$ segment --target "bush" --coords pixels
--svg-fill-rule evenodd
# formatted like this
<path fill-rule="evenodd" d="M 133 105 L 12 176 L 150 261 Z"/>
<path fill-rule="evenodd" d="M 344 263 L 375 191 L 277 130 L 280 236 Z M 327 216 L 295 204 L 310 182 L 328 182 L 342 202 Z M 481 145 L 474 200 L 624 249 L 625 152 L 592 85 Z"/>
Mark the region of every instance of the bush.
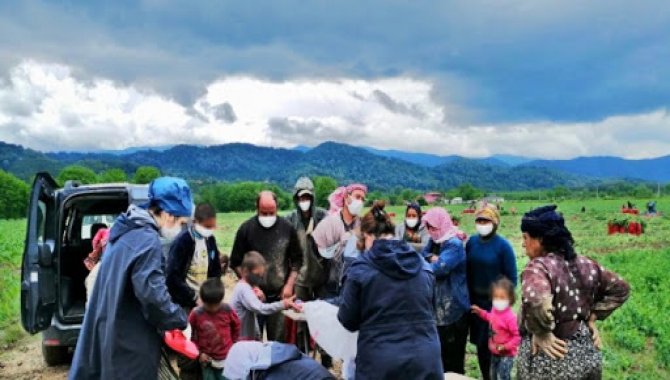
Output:
<path fill-rule="evenodd" d="M 155 179 L 161 176 L 161 172 L 158 168 L 151 166 L 142 166 L 137 169 L 133 178 L 133 182 L 137 184 L 148 184 Z"/>
<path fill-rule="evenodd" d="M 29 186 L 25 183 L 14 176 L 1 170 L 0 171 L 0 218 L 7 219 L 20 218 L 25 217 L 26 213 L 29 195 Z"/>
<path fill-rule="evenodd" d="M 257 182 L 241 182 L 232 184 L 222 183 L 211 185 L 203 186 L 200 191 L 199 199 L 204 202 L 212 203 L 219 212 L 231 212 L 252 211 L 256 209 L 256 202 L 259 192 L 266 190 L 273 191 L 277 196 L 279 204 L 279 208 L 284 210 L 294 208 L 291 194 L 283 190 L 276 185 Z"/>
<path fill-rule="evenodd" d="M 96 173 L 92 170 L 86 167 L 78 165 L 72 165 L 64 168 L 59 174 L 57 178 L 60 185 L 63 186 L 65 182 L 71 180 L 78 181 L 83 184 L 93 184 L 99 182 Z"/>
<path fill-rule="evenodd" d="M 109 169 L 99 174 L 99 182 L 104 183 L 122 183 L 127 182 L 128 179 L 126 174 L 123 170 L 119 169 Z"/>

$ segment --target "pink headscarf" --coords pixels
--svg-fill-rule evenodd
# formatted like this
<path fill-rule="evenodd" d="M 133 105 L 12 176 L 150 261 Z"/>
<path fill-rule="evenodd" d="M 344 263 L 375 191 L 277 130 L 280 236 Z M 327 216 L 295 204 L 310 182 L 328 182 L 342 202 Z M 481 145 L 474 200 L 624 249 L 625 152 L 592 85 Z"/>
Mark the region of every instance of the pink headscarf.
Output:
<path fill-rule="evenodd" d="M 464 232 L 458 229 L 454 224 L 448 212 L 444 208 L 436 207 L 427 211 L 423 217 L 421 222 L 425 225 L 428 224 L 433 227 L 438 228 L 436 232 L 429 231 L 432 240 L 438 242 L 446 241 L 454 237 L 457 237 L 462 240 L 466 240 L 467 236 Z"/>
<path fill-rule="evenodd" d="M 356 190 L 360 190 L 367 194 L 368 189 L 366 185 L 360 184 L 350 184 L 349 186 L 337 188 L 328 198 L 330 205 L 329 213 L 333 214 L 341 211 L 345 204 L 346 196 Z"/>
<path fill-rule="evenodd" d="M 106 246 L 109 239 L 109 229 L 105 228 L 101 228 L 103 229 L 98 230 L 96 234 L 92 240 L 92 243 L 93 249 L 98 249 L 103 250 L 105 246 Z"/>

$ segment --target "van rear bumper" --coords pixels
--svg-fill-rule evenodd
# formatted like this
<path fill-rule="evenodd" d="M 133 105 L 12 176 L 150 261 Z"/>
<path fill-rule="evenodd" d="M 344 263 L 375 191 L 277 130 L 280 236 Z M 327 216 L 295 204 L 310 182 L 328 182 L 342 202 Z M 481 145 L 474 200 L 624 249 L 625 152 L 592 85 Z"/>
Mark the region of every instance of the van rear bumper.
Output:
<path fill-rule="evenodd" d="M 43 344 L 50 346 L 58 346 L 73 347 L 76 345 L 81 328 L 81 324 L 72 325 L 62 324 L 55 318 L 54 318 L 50 327 L 42 333 Z"/>

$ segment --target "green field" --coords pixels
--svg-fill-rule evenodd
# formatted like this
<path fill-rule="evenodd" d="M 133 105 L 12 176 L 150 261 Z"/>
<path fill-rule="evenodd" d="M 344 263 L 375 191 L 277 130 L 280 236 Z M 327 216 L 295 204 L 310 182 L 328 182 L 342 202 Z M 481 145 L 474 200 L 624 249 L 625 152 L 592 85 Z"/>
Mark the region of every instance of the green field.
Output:
<path fill-rule="evenodd" d="M 607 220 L 622 217 L 618 210 L 624 200 L 587 200 L 583 201 L 567 201 L 559 203 L 560 209 L 564 214 L 577 242 L 578 251 L 599 261 L 608 268 L 617 272 L 631 283 L 632 295 L 629 301 L 609 319 L 600 325 L 604 337 L 605 379 L 657 379 L 670 378 L 670 325 L 665 323 L 665 311 L 670 309 L 670 296 L 664 292 L 670 290 L 670 217 L 663 216 L 645 220 L 647 224 L 647 232 L 639 237 L 624 235 L 607 236 Z M 24 235 L 25 221 L 0 221 L 0 317 L 0 344 L 10 342 L 21 336 L 17 331 L 19 305 L 19 269 Z M 536 202 L 511 202 L 503 204 L 507 211 L 514 207 L 519 211 L 517 215 L 502 215 L 501 234 L 511 241 L 516 251 L 520 271 L 527 262 L 522 249 L 519 228 L 521 213 L 542 203 Z M 219 214 L 219 228 L 216 234 L 222 251 L 226 253 L 230 251 L 236 229 L 251 213 Z M 453 215 L 461 216 L 461 226 L 468 233 L 474 233 L 474 222 L 470 215 L 461 215 L 464 206 L 447 206 Z M 468 373 L 476 377 L 478 372 L 475 358 L 471 354 L 468 359 Z M 670 199 L 663 199 L 658 204 L 659 210 L 670 212 Z M 404 208 L 392 207 L 389 211 L 398 213 L 397 219 L 401 221 Z M 583 205 L 587 208 L 586 214 L 580 212 Z"/>

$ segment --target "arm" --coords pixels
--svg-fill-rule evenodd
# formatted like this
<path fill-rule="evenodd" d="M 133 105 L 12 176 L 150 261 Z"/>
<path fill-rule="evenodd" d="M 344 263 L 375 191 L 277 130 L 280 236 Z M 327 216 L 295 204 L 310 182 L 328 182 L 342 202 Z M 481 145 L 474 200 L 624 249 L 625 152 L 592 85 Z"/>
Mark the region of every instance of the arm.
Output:
<path fill-rule="evenodd" d="M 361 285 L 354 279 L 350 277 L 345 279 L 341 297 L 341 303 L 339 308 L 337 317 L 341 324 L 348 330 L 352 332 L 358 331 L 360 329 L 361 319 L 361 308 L 360 301 Z"/>
<path fill-rule="evenodd" d="M 518 325 L 516 318 L 510 318 L 507 322 L 507 328 L 512 338 L 507 342 L 503 345 L 506 351 L 511 351 L 520 346 L 521 342 L 521 338 Z"/>
<path fill-rule="evenodd" d="M 598 266 L 599 270 L 599 284 L 594 299 L 594 304 L 591 309 L 591 313 L 596 315 L 597 320 L 604 320 L 615 310 L 626 302 L 630 294 L 630 285 L 615 273 Z"/>
<path fill-rule="evenodd" d="M 197 317 L 194 309 L 189 316 L 188 318 L 188 322 L 191 327 L 191 340 L 196 346 L 200 347 L 198 331 L 196 327 L 197 325 Z"/>
<path fill-rule="evenodd" d="M 193 248 L 189 249 L 185 239 L 190 236 L 186 234 L 181 234 L 171 246 L 168 256 L 168 262 L 166 280 L 167 286 L 173 301 L 184 307 L 191 308 L 196 306 L 197 295 L 194 290 L 189 287 L 186 283 L 186 274 L 188 266 L 193 254 Z"/>
<path fill-rule="evenodd" d="M 161 331 L 167 331 L 175 329 L 184 329 L 187 325 L 187 318 L 184 312 L 180 306 L 172 302 L 165 281 L 165 275 L 162 269 L 162 264 L 163 256 L 161 247 L 157 242 L 155 247 L 150 247 L 148 251 L 140 254 L 131 269 L 130 277 L 134 293 L 140 305 L 144 318 Z"/>
<path fill-rule="evenodd" d="M 437 261 L 431 264 L 431 267 L 437 279 L 445 277 L 460 264 L 464 263 L 466 259 L 463 246 L 460 242 L 458 243 L 445 242 L 442 247 Z"/>
<path fill-rule="evenodd" d="M 426 259 L 432 256 L 432 251 L 434 242 L 430 239 L 429 239 L 427 244 L 425 244 L 421 252 L 420 253 L 421 256 Z"/>
<path fill-rule="evenodd" d="M 552 307 L 553 295 L 550 288 L 550 283 L 547 271 L 543 264 L 533 259 L 527 266 L 522 275 L 522 296 L 523 302 L 522 309 L 525 326 L 532 335 L 544 335 L 553 331 L 554 326 L 553 305 Z"/>
<path fill-rule="evenodd" d="M 241 279 L 241 275 L 239 272 L 239 268 L 242 263 L 245 254 L 249 251 L 246 243 L 245 234 L 243 230 L 247 224 L 243 224 L 238 230 L 236 234 L 230 258 L 230 267 L 236 274 Z"/>
<path fill-rule="evenodd" d="M 241 301 L 244 308 L 251 311 L 256 314 L 265 315 L 271 315 L 286 309 L 286 303 L 283 301 L 279 301 L 272 303 L 265 303 L 261 302 L 250 287 L 245 287 L 242 291 Z"/>
<path fill-rule="evenodd" d="M 490 322 L 490 316 L 489 312 L 474 305 L 473 304 L 472 308 L 475 312 L 478 317 L 483 320 L 487 322 Z"/>
<path fill-rule="evenodd" d="M 239 339 L 241 328 L 241 323 L 237 314 L 234 310 L 231 309 L 230 314 L 231 337 L 234 344 L 235 343 L 240 340 Z"/>
<path fill-rule="evenodd" d="M 209 254 L 213 251 L 214 253 L 214 257 L 209 256 L 208 274 L 208 278 L 219 278 L 222 276 L 220 258 L 221 256 L 214 235 L 208 239 L 207 243 Z"/>
<path fill-rule="evenodd" d="M 503 240 L 502 259 L 502 271 L 504 274 L 514 285 L 516 287 L 518 283 L 518 272 L 515 254 L 512 247 L 507 240 Z"/>

